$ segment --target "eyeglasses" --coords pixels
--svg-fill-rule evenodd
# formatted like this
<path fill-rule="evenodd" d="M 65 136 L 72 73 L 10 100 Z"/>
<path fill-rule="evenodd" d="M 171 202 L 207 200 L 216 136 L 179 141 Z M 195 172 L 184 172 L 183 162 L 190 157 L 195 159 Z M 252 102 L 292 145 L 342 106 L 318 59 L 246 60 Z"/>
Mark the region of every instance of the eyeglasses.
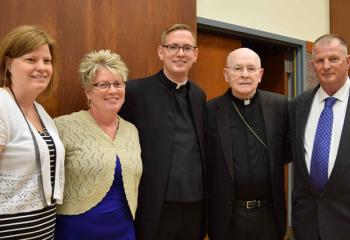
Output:
<path fill-rule="evenodd" d="M 126 84 L 126 82 L 124 81 L 114 81 L 116 82 L 108 83 L 109 82 L 97 83 L 93 84 L 93 86 L 94 86 L 101 90 L 106 90 L 110 88 L 112 84 L 114 88 L 119 89 L 124 88 Z"/>
<path fill-rule="evenodd" d="M 254 66 L 245 66 L 239 65 L 235 65 L 233 66 L 229 66 L 225 67 L 227 68 L 233 71 L 233 72 L 240 73 L 244 72 L 245 68 L 248 73 L 253 73 L 257 72 L 260 68 L 258 68 Z"/>
<path fill-rule="evenodd" d="M 168 52 L 172 54 L 177 54 L 181 48 L 185 54 L 189 54 L 193 53 L 196 48 L 197 48 L 196 46 L 188 45 L 168 44 L 170 45 L 163 45 L 161 46 L 167 48 Z"/>

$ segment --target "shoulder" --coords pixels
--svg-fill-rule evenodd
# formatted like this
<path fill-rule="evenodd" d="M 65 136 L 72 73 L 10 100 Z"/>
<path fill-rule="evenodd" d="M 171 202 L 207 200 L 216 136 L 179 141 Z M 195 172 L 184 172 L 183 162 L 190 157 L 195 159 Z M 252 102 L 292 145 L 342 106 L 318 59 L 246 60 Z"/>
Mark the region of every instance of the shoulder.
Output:
<path fill-rule="evenodd" d="M 41 119 L 46 127 L 51 129 L 52 128 L 56 130 L 56 128 L 53 120 L 49 114 L 46 111 L 42 105 L 37 102 L 34 102 L 34 103 L 39 114 Z"/>
<path fill-rule="evenodd" d="M 189 81 L 190 85 L 191 91 L 193 91 L 199 94 L 204 95 L 205 95 L 205 93 L 203 89 L 198 86 L 195 82 L 191 81 Z"/>
<path fill-rule="evenodd" d="M 152 84 L 158 83 L 157 82 L 157 80 L 160 79 L 160 72 L 159 72 L 155 74 L 147 77 L 132 79 L 127 81 L 127 89 L 132 89 L 147 85 Z"/>
<path fill-rule="evenodd" d="M 227 93 L 228 95 L 227 91 L 226 93 L 220 96 L 214 98 L 208 101 L 207 104 L 208 109 L 211 110 L 223 104 L 227 101 Z"/>
<path fill-rule="evenodd" d="M 162 88 L 160 78 L 160 73 L 157 73 L 153 75 L 148 77 L 129 80 L 127 81 L 126 88 L 126 100 L 129 101 L 132 99 L 135 101 L 139 100 L 141 95 L 144 97 L 149 95 L 149 93 L 157 92 Z M 147 89 L 147 91 L 144 90 Z"/>
<path fill-rule="evenodd" d="M 288 107 L 288 100 L 287 96 L 280 94 L 272 92 L 262 90 L 258 90 L 259 92 L 260 103 L 263 107 L 272 106 L 275 110 L 280 109 L 280 111 L 287 111 Z"/>
<path fill-rule="evenodd" d="M 281 94 L 268 91 L 262 90 L 258 90 L 259 94 L 262 98 L 267 98 L 274 101 L 287 102 L 287 96 Z"/>
<path fill-rule="evenodd" d="M 318 85 L 317 87 L 310 89 L 306 91 L 305 91 L 291 100 L 290 103 L 291 105 L 298 104 L 300 102 L 302 102 L 311 97 L 314 96 L 319 87 Z"/>
<path fill-rule="evenodd" d="M 11 96 L 7 93 L 5 89 L 1 88 L 0 89 L 0 111 L 4 111 L 5 114 L 9 108 L 13 106 L 10 106 L 11 100 Z"/>
<path fill-rule="evenodd" d="M 3 115 L 7 114 L 8 113 L 8 109 L 7 111 L 9 104 L 8 105 L 9 100 L 9 97 L 3 88 L 0 88 L 0 114 Z"/>
<path fill-rule="evenodd" d="M 84 110 L 77 112 L 76 112 L 66 115 L 61 116 L 54 119 L 54 121 L 58 129 L 63 129 L 68 128 L 81 126 L 83 120 L 88 119 L 88 115 L 87 111 L 82 111 Z"/>
<path fill-rule="evenodd" d="M 137 132 L 137 127 L 136 129 L 135 125 L 121 117 L 120 115 L 119 117 L 119 128 L 123 128 L 133 132 Z"/>

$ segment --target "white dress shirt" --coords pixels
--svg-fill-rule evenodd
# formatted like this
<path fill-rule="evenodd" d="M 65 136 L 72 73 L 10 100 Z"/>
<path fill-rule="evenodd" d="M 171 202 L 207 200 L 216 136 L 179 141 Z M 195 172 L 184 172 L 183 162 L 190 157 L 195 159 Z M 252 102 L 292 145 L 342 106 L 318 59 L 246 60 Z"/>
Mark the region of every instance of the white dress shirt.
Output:
<path fill-rule="evenodd" d="M 330 148 L 329 160 L 328 165 L 328 177 L 329 177 L 333 169 L 335 163 L 344 122 L 348 101 L 349 96 L 350 82 L 349 77 L 344 85 L 333 95 L 337 100 L 333 106 L 333 123 L 331 139 Z M 305 157 L 307 168 L 310 174 L 310 170 L 311 160 L 312 154 L 313 144 L 320 115 L 324 107 L 324 100 L 329 97 L 327 93 L 320 87 L 317 91 L 314 97 L 311 108 L 308 118 L 306 126 L 304 139 Z"/>

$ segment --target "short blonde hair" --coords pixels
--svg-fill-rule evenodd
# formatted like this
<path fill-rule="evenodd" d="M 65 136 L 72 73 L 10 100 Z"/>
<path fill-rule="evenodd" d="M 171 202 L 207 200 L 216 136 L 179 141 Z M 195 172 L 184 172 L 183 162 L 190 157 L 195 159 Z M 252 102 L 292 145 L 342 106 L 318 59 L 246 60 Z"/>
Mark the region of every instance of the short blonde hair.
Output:
<path fill-rule="evenodd" d="M 101 50 L 97 51 L 93 51 L 84 55 L 80 62 L 79 71 L 80 78 L 82 86 L 86 89 L 91 88 L 94 79 L 96 75 L 96 71 L 97 71 L 99 67 L 104 67 L 110 71 L 114 74 L 120 74 L 123 80 L 123 81 L 127 81 L 128 69 L 126 65 L 118 54 L 114 53 L 109 50 Z"/>
<path fill-rule="evenodd" d="M 197 45 L 196 41 L 196 37 L 194 32 L 193 31 L 189 26 L 185 24 L 181 24 L 177 23 L 178 24 L 174 24 L 163 31 L 161 37 L 161 45 L 165 45 L 166 43 L 166 39 L 168 34 L 174 31 L 181 30 L 185 30 L 191 32 L 192 35 L 194 39 L 194 43 L 195 47 Z"/>
<path fill-rule="evenodd" d="M 27 25 L 23 25 L 14 29 L 4 36 L 0 44 L 0 86 L 11 86 L 11 74 L 7 69 L 6 62 L 7 58 L 17 58 L 21 56 L 29 53 L 33 51 L 43 45 L 47 44 L 49 48 L 52 60 L 53 73 L 49 85 L 45 91 L 49 91 L 55 87 L 57 79 L 57 71 L 56 54 L 57 48 L 56 41 L 45 31 L 37 26 Z"/>

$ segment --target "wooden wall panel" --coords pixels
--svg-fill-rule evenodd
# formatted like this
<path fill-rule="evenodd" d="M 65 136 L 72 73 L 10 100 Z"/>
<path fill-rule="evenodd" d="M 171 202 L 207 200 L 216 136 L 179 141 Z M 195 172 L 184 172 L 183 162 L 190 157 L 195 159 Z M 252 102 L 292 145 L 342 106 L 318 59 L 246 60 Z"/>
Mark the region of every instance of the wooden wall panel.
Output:
<path fill-rule="evenodd" d="M 338 34 L 344 38 L 348 45 L 348 52 L 350 52 L 350 29 L 349 27 L 350 21 L 349 17 L 350 1 L 346 0 L 330 0 L 330 29 L 331 33 L 335 33 Z M 350 73 L 350 68 L 349 70 L 349 75 Z"/>
<path fill-rule="evenodd" d="M 349 26 L 350 22 L 349 17 L 350 1 L 346 0 L 331 0 L 329 1 L 330 7 L 330 31 L 331 33 L 335 33 L 340 35 L 346 40 L 349 45 L 350 43 L 350 30 Z"/>
<path fill-rule="evenodd" d="M 27 24 L 35 24 L 41 26 L 56 38 L 60 46 L 59 56 L 60 62 L 58 88 L 45 99 L 41 99 L 41 101 L 50 114 L 54 116 L 70 113 L 86 107 L 86 100 L 77 75 L 79 61 L 84 53 L 97 49 L 110 49 L 120 54 L 128 66 L 130 71 L 129 79 L 149 75 L 159 70 L 162 65 L 158 58 L 156 49 L 160 41 L 160 35 L 162 30 L 171 24 L 179 22 L 189 24 L 196 32 L 196 0 L 190 0 L 135 0 L 131 1 L 119 0 L 61 0 L 57 1 L 35 0 L 14 0 L 8 1 L 0 0 L 0 37 L 18 25 Z"/>
<path fill-rule="evenodd" d="M 39 25 L 56 37 L 57 33 L 55 28 L 53 24 L 56 18 L 54 12 L 55 5 L 46 4 L 46 2 L 42 0 L 16 0 L 12 1 L 0 0 L 0 39 L 8 32 L 12 29 L 20 25 L 26 24 L 27 25 Z M 57 115 L 57 89 L 54 89 L 49 95 L 41 96 L 40 101 L 45 107 L 48 112 L 53 115 Z"/>
<path fill-rule="evenodd" d="M 207 95 L 208 100 L 217 96 L 221 95 L 229 88 L 227 83 L 224 78 L 223 70 L 226 65 L 226 60 L 228 53 L 240 47 L 241 47 L 241 41 L 213 34 L 201 32 L 198 32 L 198 40 L 199 54 L 195 68 L 196 83 L 203 88 Z"/>

